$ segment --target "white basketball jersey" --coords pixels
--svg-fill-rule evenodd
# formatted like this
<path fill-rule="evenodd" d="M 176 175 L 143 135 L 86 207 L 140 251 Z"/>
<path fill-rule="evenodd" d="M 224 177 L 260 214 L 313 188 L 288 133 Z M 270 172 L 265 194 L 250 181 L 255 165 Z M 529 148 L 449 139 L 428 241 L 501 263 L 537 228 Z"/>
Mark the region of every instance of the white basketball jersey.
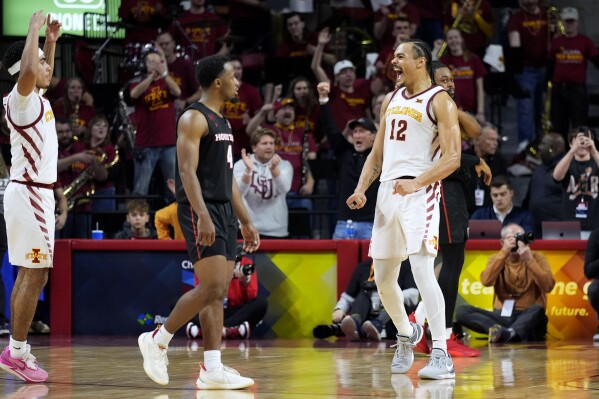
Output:
<path fill-rule="evenodd" d="M 440 158 L 441 154 L 436 120 L 432 112 L 432 101 L 435 95 L 445 90 L 439 86 L 433 86 L 419 94 L 411 97 L 406 96 L 406 89 L 402 88 L 395 92 L 388 106 L 384 116 L 386 125 L 384 143 L 383 162 L 380 182 L 392 180 L 404 176 L 417 177 L 430 168 L 434 162 Z"/>
<path fill-rule="evenodd" d="M 18 96 L 16 84 L 12 91 L 2 99 L 6 112 L 6 117 L 10 131 L 10 137 L 12 165 L 10 171 L 10 180 L 26 181 L 49 184 L 55 183 L 57 178 L 57 165 L 58 143 L 54 116 L 49 100 L 34 92 L 27 98 L 27 102 L 39 102 L 40 106 L 28 104 L 23 107 L 25 111 L 20 114 L 16 108 L 16 101 L 10 99 L 11 96 Z M 20 125 L 15 121 L 27 121 L 27 124 Z"/>

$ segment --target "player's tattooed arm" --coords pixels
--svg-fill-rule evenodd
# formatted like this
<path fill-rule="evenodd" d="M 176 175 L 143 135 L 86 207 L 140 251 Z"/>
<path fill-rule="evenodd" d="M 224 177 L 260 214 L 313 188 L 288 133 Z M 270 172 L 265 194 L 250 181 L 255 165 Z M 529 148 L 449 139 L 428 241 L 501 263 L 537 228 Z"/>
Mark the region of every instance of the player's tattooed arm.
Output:
<path fill-rule="evenodd" d="M 380 174 L 381 170 L 380 166 L 379 164 L 375 164 L 372 169 L 368 182 L 368 188 L 373 183 Z"/>

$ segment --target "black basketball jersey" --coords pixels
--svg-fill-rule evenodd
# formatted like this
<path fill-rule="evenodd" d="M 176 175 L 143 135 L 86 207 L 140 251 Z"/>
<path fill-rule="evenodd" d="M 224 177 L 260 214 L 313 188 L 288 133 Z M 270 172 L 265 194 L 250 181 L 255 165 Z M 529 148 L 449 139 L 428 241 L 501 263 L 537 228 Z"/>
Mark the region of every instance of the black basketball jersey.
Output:
<path fill-rule="evenodd" d="M 188 107 L 184 112 L 190 112 L 199 111 L 205 116 L 208 124 L 208 134 L 201 139 L 198 167 L 196 172 L 201 188 L 204 201 L 230 201 L 232 197 L 233 159 L 233 136 L 230 124 L 226 118 L 214 112 L 200 102 L 196 102 Z M 176 194 L 177 202 L 189 203 L 188 199 L 181 181 L 178 169 L 178 157 L 175 172 Z"/>

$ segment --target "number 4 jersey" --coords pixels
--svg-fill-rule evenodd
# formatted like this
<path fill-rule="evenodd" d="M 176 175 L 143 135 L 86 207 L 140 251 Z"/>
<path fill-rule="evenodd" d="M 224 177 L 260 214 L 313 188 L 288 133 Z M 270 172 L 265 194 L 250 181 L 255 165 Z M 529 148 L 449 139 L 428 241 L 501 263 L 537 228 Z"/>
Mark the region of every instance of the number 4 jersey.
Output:
<path fill-rule="evenodd" d="M 233 136 L 230 124 L 226 118 L 214 112 L 200 102 L 196 102 L 188 107 L 184 112 L 201 112 L 206 118 L 208 125 L 208 134 L 201 138 L 198 164 L 196 173 L 200 184 L 203 198 L 206 201 L 229 202 L 232 197 L 233 159 Z M 176 192 L 177 202 L 189 203 L 188 199 L 183 187 L 178 169 L 179 158 L 175 171 Z"/>
<path fill-rule="evenodd" d="M 380 182 L 392 180 L 404 176 L 410 176 L 417 177 L 430 168 L 434 162 L 440 158 L 441 152 L 438 135 L 437 122 L 432 111 L 432 100 L 439 93 L 445 90 L 439 86 L 431 86 L 430 88 L 414 96 L 408 97 L 405 88 L 401 88 L 395 91 L 385 113 L 385 120 L 386 126 L 384 142 L 383 164 Z"/>

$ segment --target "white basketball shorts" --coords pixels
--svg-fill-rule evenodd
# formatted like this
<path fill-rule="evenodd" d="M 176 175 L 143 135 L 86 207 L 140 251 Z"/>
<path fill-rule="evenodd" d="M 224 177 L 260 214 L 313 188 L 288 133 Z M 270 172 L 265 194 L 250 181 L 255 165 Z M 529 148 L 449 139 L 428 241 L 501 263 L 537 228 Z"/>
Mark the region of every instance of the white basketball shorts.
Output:
<path fill-rule="evenodd" d="M 421 252 L 424 243 L 425 250 L 432 256 L 436 256 L 438 249 L 439 210 L 439 197 L 440 189 L 438 183 L 423 188 L 412 194 L 404 196 L 393 194 L 393 181 L 381 182 L 379 187 L 371 242 L 369 254 L 372 258 L 379 259 L 399 258 L 404 259 L 410 255 Z"/>
<path fill-rule="evenodd" d="M 9 256 L 9 260 L 12 265 L 30 268 L 45 268 L 52 267 L 53 261 L 55 225 L 54 203 L 55 204 L 54 194 L 52 189 L 29 186 L 20 183 L 10 182 L 4 194 L 4 214 L 6 225 Z"/>

